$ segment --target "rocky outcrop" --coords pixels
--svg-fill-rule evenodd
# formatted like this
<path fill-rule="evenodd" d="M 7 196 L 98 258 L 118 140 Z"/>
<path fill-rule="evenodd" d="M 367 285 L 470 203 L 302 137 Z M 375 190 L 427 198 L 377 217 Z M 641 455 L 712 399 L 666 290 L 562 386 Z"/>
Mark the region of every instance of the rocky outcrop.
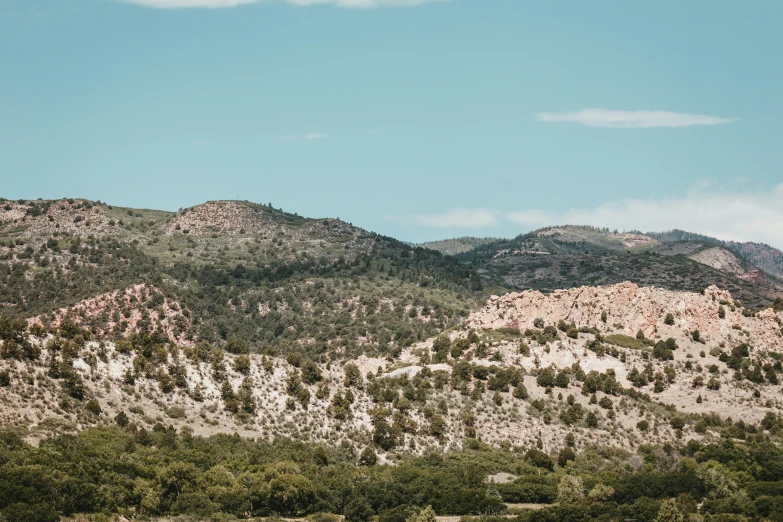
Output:
<path fill-rule="evenodd" d="M 507 294 L 501 297 L 493 296 L 483 309 L 471 315 L 465 326 L 474 329 L 493 329 L 508 327 L 523 330 L 534 327 L 534 321 L 539 317 L 547 324 L 554 324 L 561 320 L 580 326 L 594 327 L 613 326 L 614 330 L 629 335 L 635 335 L 640 330 L 650 339 L 662 332 L 669 334 L 674 330 L 685 332 L 699 331 L 702 336 L 718 343 L 723 342 L 731 344 L 750 337 L 758 347 L 783 350 L 782 315 L 767 309 L 752 315 L 744 311 L 729 293 L 712 286 L 701 293 L 679 292 L 653 287 L 641 287 L 627 282 L 611 286 L 599 287 L 583 287 L 556 291 L 550 294 L 533 291 Z M 673 314 L 674 325 L 665 324 L 667 314 Z M 606 321 L 601 320 L 605 312 Z"/>
<path fill-rule="evenodd" d="M 68 319 L 78 326 L 89 329 L 95 334 L 108 336 L 115 335 L 127 336 L 132 333 L 160 330 L 173 340 L 185 346 L 194 344 L 187 334 L 192 324 L 191 320 L 178 302 L 170 299 L 158 288 L 151 285 L 137 284 L 122 290 L 102 294 L 82 301 L 73 306 L 60 309 L 50 314 L 35 317 L 28 320 L 29 325 L 37 323 L 51 327 L 58 327 L 64 320 Z"/>

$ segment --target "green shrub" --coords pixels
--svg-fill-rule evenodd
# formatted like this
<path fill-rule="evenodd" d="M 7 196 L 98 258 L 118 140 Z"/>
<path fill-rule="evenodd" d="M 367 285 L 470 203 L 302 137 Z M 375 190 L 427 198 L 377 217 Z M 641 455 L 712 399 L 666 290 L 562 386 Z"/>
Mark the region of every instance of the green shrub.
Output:
<path fill-rule="evenodd" d="M 623 334 L 612 334 L 605 337 L 605 342 L 617 346 L 625 348 L 633 349 L 642 350 L 646 347 L 644 343 L 638 339 L 633 337 L 628 336 Z"/>

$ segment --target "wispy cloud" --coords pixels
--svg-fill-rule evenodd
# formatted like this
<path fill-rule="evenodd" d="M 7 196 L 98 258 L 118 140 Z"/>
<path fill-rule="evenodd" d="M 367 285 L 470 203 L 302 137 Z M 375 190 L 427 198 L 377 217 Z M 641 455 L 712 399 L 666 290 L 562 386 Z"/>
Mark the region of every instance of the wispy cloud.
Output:
<path fill-rule="evenodd" d="M 406 216 L 386 216 L 388 220 L 424 227 L 448 229 L 482 229 L 513 225 L 516 232 L 557 225 L 588 225 L 623 230 L 660 231 L 682 229 L 727 240 L 764 242 L 783 249 L 783 182 L 772 189 L 738 191 L 738 184 L 729 189 L 712 186 L 708 183 L 702 183 L 693 187 L 681 196 L 648 199 L 630 198 L 610 201 L 597 206 L 558 211 L 535 208 L 504 212 L 483 208 L 456 208 L 439 213 L 417 214 Z"/>
<path fill-rule="evenodd" d="M 329 137 L 327 134 L 320 132 L 307 132 L 309 133 L 302 134 L 283 136 L 282 139 L 287 140 L 302 140 L 309 141 L 325 139 Z"/>
<path fill-rule="evenodd" d="M 343 8 L 365 9 L 385 7 L 409 7 L 432 3 L 446 2 L 450 0 L 277 0 L 297 6 L 332 5 Z M 200 8 L 224 8 L 257 3 L 261 0 L 118 0 L 118 1 L 152 8 L 165 9 Z"/>
<path fill-rule="evenodd" d="M 256 3 L 259 0 L 118 0 L 121 2 L 147 7 L 161 9 L 203 8 L 224 8 Z"/>
<path fill-rule="evenodd" d="M 653 110 L 626 111 L 597 108 L 590 108 L 571 112 L 547 113 L 538 113 L 537 118 L 539 122 L 554 123 L 565 122 L 589 126 L 619 128 L 645 128 L 664 127 L 677 128 L 702 125 L 715 125 L 736 122 L 740 118 L 731 118 Z"/>
<path fill-rule="evenodd" d="M 416 214 L 402 217 L 396 216 L 387 216 L 386 220 L 402 222 L 415 225 L 437 228 L 472 229 L 477 229 L 490 227 L 498 224 L 497 212 L 486 209 L 465 209 L 457 208 L 442 213 L 426 214 Z"/>
<path fill-rule="evenodd" d="M 329 4 L 344 8 L 368 8 L 391 7 L 409 7 L 421 5 L 429 3 L 446 2 L 450 0 L 284 0 L 289 3 L 300 6 L 323 5 Z"/>
<path fill-rule="evenodd" d="M 551 212 L 539 209 L 509 212 L 504 215 L 505 219 L 518 225 L 531 228 L 561 224 L 590 225 L 615 229 L 650 231 L 663 231 L 678 228 L 728 240 L 764 242 L 783 249 L 783 184 L 782 183 L 770 190 L 746 191 L 742 192 L 714 189 L 706 185 L 698 186 L 680 197 L 652 199 L 625 199 L 607 203 L 591 208 L 573 209 L 563 212 Z"/>

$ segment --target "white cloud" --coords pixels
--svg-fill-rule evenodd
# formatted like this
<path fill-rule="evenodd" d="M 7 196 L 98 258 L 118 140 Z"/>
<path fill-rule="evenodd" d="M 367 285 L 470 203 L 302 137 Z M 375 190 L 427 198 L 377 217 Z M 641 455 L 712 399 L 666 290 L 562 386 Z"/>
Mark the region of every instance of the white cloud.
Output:
<path fill-rule="evenodd" d="M 450 0 L 279 0 L 297 6 L 332 5 L 343 8 L 368 8 L 391 7 L 408 7 L 437 2 L 445 2 Z M 165 9 L 198 8 L 217 8 L 234 7 L 242 5 L 257 3 L 261 0 L 118 0 L 118 1 L 152 8 Z"/>
<path fill-rule="evenodd" d="M 259 0 L 119 0 L 119 1 L 151 8 L 166 9 L 197 8 L 216 8 L 235 7 L 241 5 L 256 3 Z"/>
<path fill-rule="evenodd" d="M 411 224 L 436 228 L 446 228 L 479 229 L 494 226 L 498 224 L 497 214 L 494 211 L 485 209 L 464 209 L 456 208 L 443 213 L 431 214 L 419 214 L 402 217 L 387 217 L 387 219 L 394 221 L 399 221 Z"/>
<path fill-rule="evenodd" d="M 680 113 L 654 110 L 622 111 L 597 108 L 590 108 L 577 111 L 554 113 L 539 113 L 537 117 L 538 121 L 550 123 L 557 122 L 567 122 L 590 126 L 620 128 L 642 128 L 665 127 L 676 128 L 700 125 L 714 125 L 730 123 L 740 120 L 737 118 L 726 118 L 714 116 Z"/>
<path fill-rule="evenodd" d="M 284 0 L 289 3 L 300 6 L 323 5 L 329 4 L 345 8 L 367 8 L 390 7 L 408 7 L 422 5 L 428 3 L 445 2 L 450 0 Z"/>
<path fill-rule="evenodd" d="M 506 213 L 504 217 L 515 224 L 532 228 L 559 224 L 590 225 L 615 229 L 650 231 L 664 231 L 678 228 L 726 240 L 763 242 L 783 249 L 783 182 L 771 190 L 732 192 L 711 189 L 704 185 L 698 186 L 680 197 L 657 199 L 624 199 L 608 203 L 592 208 L 574 209 L 564 212 L 550 212 L 542 210 L 528 210 Z"/>
<path fill-rule="evenodd" d="M 283 136 L 282 139 L 287 140 L 303 140 L 308 141 L 319 140 L 328 138 L 327 134 L 320 132 L 309 132 L 304 134 L 293 135 Z"/>

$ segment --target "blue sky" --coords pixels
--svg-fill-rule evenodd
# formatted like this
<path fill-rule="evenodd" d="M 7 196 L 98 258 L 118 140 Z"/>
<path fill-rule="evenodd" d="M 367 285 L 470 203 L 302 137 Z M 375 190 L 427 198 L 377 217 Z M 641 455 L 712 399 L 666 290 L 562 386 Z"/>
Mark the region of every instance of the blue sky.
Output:
<path fill-rule="evenodd" d="M 783 248 L 783 68 L 776 65 L 783 45 L 783 1 L 629 1 L 419 0 L 0 0 L 0 195 L 9 198 L 87 197 L 127 206 L 175 209 L 209 200 L 241 197 L 312 217 L 331 216 L 412 242 L 461 235 L 509 236 L 548 224 L 583 223 L 626 229 L 658 230 L 678 227 L 725 238 L 764 241 Z"/>

